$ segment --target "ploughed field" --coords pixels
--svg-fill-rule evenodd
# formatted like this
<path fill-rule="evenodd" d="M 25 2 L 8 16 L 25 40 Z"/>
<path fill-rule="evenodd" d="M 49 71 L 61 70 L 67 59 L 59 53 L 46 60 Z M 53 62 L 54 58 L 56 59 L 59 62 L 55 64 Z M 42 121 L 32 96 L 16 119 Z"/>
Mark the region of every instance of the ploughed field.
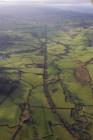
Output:
<path fill-rule="evenodd" d="M 57 21 L 42 23 L 35 22 L 34 24 L 28 23 L 21 25 L 20 24 L 14 25 L 14 28 L 9 27 L 9 29 L 4 30 L 2 29 L 0 33 L 0 140 L 93 140 L 93 23 L 92 25 L 93 19 L 90 18 L 87 23 L 83 23 L 81 17 L 77 22 L 73 19 L 68 19 Z"/>

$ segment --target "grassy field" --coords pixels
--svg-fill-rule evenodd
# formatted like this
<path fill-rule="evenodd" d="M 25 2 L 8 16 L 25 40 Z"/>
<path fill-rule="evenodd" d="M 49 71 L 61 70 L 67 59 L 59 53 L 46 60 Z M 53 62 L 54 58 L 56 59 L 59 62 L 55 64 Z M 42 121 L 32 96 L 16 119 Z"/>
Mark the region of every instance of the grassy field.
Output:
<path fill-rule="evenodd" d="M 2 94 L 0 90 L 0 140 L 93 140 L 93 80 L 93 43 L 92 39 L 93 33 L 93 25 L 89 24 L 93 21 L 93 19 L 89 19 L 85 29 L 82 25 L 79 25 L 82 21 L 81 17 L 76 23 L 73 18 L 73 20 L 64 20 L 62 27 L 58 28 L 57 21 L 53 23 L 39 24 L 36 21 L 34 24 L 20 25 L 16 24 L 11 31 L 7 30 L 3 30 L 0 34 L 0 41 L 3 40 L 0 44 L 0 77 L 6 78 L 6 77 L 14 81 L 19 81 L 18 87 L 13 91 L 9 94 Z M 0 81 L 0 89 L 2 85 L 2 81 Z M 61 27 L 61 20 L 60 25 Z"/>

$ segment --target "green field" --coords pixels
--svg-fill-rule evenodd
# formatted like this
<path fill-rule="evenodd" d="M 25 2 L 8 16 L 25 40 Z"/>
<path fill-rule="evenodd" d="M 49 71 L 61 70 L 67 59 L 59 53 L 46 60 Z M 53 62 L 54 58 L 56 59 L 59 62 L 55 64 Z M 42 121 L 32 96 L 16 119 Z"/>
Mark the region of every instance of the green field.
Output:
<path fill-rule="evenodd" d="M 35 21 L 31 22 L 25 21 L 27 19 L 24 19 L 23 24 L 18 21 L 14 24 L 13 28 L 7 27 L 9 29 L 0 29 L 0 89 L 0 140 L 93 140 L 93 42 L 92 38 L 93 34 L 93 18 L 89 18 L 84 24 L 81 17 L 76 20 L 71 18 L 60 19 L 58 24 L 58 19 L 55 18 L 51 23 L 50 19 L 45 23 Z M 10 83 L 17 81 L 18 83 L 17 87 L 13 91 L 8 93 L 2 90 L 2 86 L 7 87 L 6 82 L 2 83 L 2 79 L 6 80 L 7 79 L 11 79 Z M 83 23 L 86 27 L 82 26 Z"/>

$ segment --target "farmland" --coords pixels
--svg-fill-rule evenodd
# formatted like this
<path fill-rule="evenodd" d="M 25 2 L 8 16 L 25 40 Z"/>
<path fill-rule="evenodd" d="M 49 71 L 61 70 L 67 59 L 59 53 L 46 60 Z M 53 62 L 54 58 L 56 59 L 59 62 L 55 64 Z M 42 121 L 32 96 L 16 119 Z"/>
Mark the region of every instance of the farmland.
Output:
<path fill-rule="evenodd" d="M 68 12 L 56 11 L 54 15 L 50 9 L 43 10 L 38 9 L 36 15 L 32 15 L 25 13 L 24 16 L 16 13 L 17 17 L 13 12 L 13 16 L 9 15 L 2 19 L 3 21 L 0 22 L 0 140 L 93 140 L 93 75 L 93 16 L 91 15 Z M 3 22 L 7 19 L 7 23 Z"/>

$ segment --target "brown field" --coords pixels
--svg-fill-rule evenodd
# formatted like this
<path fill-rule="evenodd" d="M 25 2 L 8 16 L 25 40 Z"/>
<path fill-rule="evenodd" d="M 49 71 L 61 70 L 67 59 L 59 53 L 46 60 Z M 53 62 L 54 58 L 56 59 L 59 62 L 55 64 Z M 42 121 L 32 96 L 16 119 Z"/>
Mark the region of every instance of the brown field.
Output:
<path fill-rule="evenodd" d="M 81 65 L 76 68 L 74 72 L 75 73 L 75 77 L 79 82 L 80 80 L 81 84 L 84 84 L 82 85 L 86 84 L 91 83 L 91 79 L 88 69 L 85 67 L 87 66 L 85 66 L 81 64 Z"/>

